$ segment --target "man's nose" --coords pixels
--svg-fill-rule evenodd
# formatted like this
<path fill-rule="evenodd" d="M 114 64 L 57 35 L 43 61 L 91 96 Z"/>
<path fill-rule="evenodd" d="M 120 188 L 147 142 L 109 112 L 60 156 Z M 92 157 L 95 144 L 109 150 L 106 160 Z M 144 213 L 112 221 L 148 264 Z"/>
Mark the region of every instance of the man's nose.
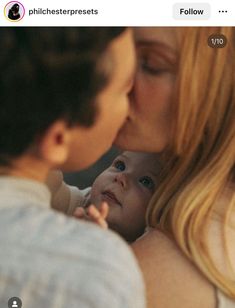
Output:
<path fill-rule="evenodd" d="M 115 182 L 116 182 L 122 186 L 124 188 L 126 188 L 128 183 L 127 184 L 127 180 L 128 182 L 126 174 L 122 172 L 120 173 L 118 173 L 115 177 Z"/>
<path fill-rule="evenodd" d="M 132 104 L 134 99 L 135 91 L 135 84 L 133 83 L 132 87 L 131 87 L 129 92 L 128 95 L 129 103 Z"/>

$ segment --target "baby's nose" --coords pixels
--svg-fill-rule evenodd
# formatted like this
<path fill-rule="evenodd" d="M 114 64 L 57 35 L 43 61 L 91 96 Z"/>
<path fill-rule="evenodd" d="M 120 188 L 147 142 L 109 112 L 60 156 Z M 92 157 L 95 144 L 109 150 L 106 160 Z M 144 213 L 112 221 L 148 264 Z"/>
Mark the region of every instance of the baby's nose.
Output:
<path fill-rule="evenodd" d="M 120 184 L 123 188 L 126 188 L 127 186 L 127 178 L 126 173 L 125 175 L 122 171 L 121 173 L 118 173 L 115 177 L 115 181 Z"/>

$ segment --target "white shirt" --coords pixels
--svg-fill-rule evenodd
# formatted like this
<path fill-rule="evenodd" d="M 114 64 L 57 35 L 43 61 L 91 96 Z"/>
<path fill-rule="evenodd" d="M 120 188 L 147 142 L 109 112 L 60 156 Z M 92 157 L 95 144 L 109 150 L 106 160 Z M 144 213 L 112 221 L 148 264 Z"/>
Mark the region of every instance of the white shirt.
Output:
<path fill-rule="evenodd" d="M 141 273 L 134 256 L 130 249 L 120 237 L 110 231 L 104 230 L 92 223 L 75 220 L 50 209 L 50 194 L 46 186 L 38 182 L 10 177 L 0 177 L 0 307 L 7 307 L 8 299 L 15 296 L 21 298 L 24 308 L 106 308 L 141 308 L 146 307 L 143 281 Z"/>

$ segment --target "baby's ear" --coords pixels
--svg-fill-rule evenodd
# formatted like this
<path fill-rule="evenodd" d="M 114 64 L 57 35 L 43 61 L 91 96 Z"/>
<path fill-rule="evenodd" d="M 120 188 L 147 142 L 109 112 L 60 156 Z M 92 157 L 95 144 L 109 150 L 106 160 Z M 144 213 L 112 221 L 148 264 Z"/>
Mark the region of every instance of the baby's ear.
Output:
<path fill-rule="evenodd" d="M 58 120 L 51 125 L 40 139 L 39 149 L 40 155 L 45 161 L 47 161 L 50 166 L 55 167 L 60 165 L 64 163 L 66 160 L 68 156 L 69 147 L 70 141 L 70 136 L 71 130 L 68 126 L 66 122 L 62 120 Z"/>

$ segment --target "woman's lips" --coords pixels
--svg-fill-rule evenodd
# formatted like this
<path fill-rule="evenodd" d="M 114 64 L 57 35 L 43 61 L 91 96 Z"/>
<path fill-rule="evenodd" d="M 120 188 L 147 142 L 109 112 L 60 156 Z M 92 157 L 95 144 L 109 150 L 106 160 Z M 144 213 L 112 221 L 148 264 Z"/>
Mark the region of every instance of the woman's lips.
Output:
<path fill-rule="evenodd" d="M 104 199 L 108 202 L 110 201 L 115 203 L 119 205 L 119 206 L 123 206 L 122 205 L 118 199 L 117 198 L 115 194 L 111 191 L 107 190 L 107 191 L 102 192 L 102 195 Z"/>

